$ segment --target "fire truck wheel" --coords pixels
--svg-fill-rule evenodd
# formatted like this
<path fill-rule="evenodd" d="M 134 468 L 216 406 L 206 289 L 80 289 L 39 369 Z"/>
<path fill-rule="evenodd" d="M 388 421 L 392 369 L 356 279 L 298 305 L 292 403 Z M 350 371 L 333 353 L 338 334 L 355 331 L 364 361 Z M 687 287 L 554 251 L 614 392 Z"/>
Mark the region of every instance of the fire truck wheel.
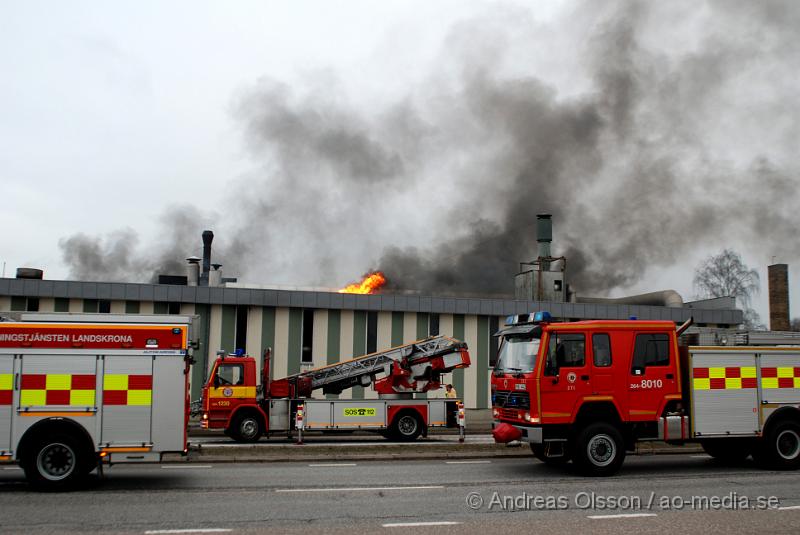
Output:
<path fill-rule="evenodd" d="M 258 441 L 261 436 L 263 431 L 260 419 L 256 415 L 245 413 L 237 416 L 231 426 L 231 434 L 236 441 L 248 443 Z"/>
<path fill-rule="evenodd" d="M 770 468 L 785 470 L 800 468 L 800 424 L 789 420 L 776 423 L 770 428 L 759 447 L 753 453 L 758 463 Z"/>
<path fill-rule="evenodd" d="M 416 440 L 422 432 L 423 423 L 416 412 L 405 411 L 398 414 L 394 419 L 390 431 L 392 438 L 399 441 L 408 442 Z"/>
<path fill-rule="evenodd" d="M 33 487 L 38 490 L 50 491 L 67 490 L 72 489 L 82 482 L 90 471 L 91 455 L 84 451 L 81 444 L 70 435 L 59 434 L 38 439 L 34 444 L 30 452 L 23 460 L 23 468 L 27 478 Z"/>
<path fill-rule="evenodd" d="M 562 466 L 566 464 L 571 460 L 568 452 L 564 451 L 563 455 L 559 456 L 551 456 L 546 454 L 546 448 L 544 444 L 535 444 L 531 443 L 530 446 L 533 454 L 537 459 L 546 464 L 553 466 Z"/>
<path fill-rule="evenodd" d="M 573 460 L 581 473 L 592 476 L 606 476 L 614 474 L 621 466 L 625 457 L 625 453 L 623 437 L 617 428 L 610 424 L 603 422 L 599 422 L 585 426 L 578 434 L 573 451 Z"/>

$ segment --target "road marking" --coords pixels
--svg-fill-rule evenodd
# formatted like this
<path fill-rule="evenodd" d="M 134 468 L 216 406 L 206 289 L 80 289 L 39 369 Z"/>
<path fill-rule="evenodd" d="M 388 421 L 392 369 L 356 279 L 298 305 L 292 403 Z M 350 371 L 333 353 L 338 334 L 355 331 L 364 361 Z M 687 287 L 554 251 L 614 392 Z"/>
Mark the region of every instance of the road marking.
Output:
<path fill-rule="evenodd" d="M 160 467 L 163 469 L 205 469 L 212 468 L 212 465 L 190 465 L 164 465 Z"/>
<path fill-rule="evenodd" d="M 403 527 L 415 527 L 438 526 L 444 526 L 457 525 L 462 524 L 462 522 L 444 521 L 435 521 L 433 522 L 420 522 L 398 523 L 394 523 L 382 524 L 382 527 L 386 528 Z"/>
<path fill-rule="evenodd" d="M 22 468 L 17 466 L 12 466 L 14 467 L 5 467 L 2 469 L 7 470 L 22 470 Z"/>
<path fill-rule="evenodd" d="M 800 510 L 800 505 L 795 505 L 797 506 L 788 506 L 778 507 L 778 510 Z"/>
<path fill-rule="evenodd" d="M 489 460 L 467 460 L 465 461 L 445 461 L 445 464 L 488 464 L 492 462 Z"/>
<path fill-rule="evenodd" d="M 168 534 L 198 533 L 224 533 L 231 532 L 233 529 L 225 528 L 199 528 L 195 529 L 179 529 L 157 530 L 150 530 L 143 532 L 147 535 Z"/>
<path fill-rule="evenodd" d="M 318 488 L 296 489 L 276 489 L 275 492 L 282 493 L 313 492 L 338 492 L 361 491 L 375 491 L 408 490 L 442 489 L 446 487 L 438 485 L 440 486 L 410 486 L 388 487 L 361 487 L 339 488 Z"/>
<path fill-rule="evenodd" d="M 712 458 L 708 455 L 690 455 L 691 458 L 703 458 L 705 459 Z"/>
<path fill-rule="evenodd" d="M 631 518 L 656 517 L 657 515 L 653 513 L 633 513 L 629 514 L 602 515 L 591 515 L 587 517 L 590 519 L 608 519 Z"/>
<path fill-rule="evenodd" d="M 310 467 L 342 467 L 355 466 L 358 464 L 354 463 L 314 463 L 307 465 Z"/>

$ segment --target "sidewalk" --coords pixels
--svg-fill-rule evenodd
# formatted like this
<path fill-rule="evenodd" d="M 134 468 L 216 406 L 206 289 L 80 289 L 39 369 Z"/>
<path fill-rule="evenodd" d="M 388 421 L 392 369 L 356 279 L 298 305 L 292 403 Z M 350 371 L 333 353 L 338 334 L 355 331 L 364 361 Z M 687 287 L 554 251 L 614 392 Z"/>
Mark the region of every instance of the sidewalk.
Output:
<path fill-rule="evenodd" d="M 459 443 L 457 434 L 432 434 L 427 438 L 408 443 L 391 442 L 374 434 L 335 436 L 307 433 L 304 445 L 298 445 L 283 437 L 275 437 L 252 444 L 239 444 L 218 432 L 217 436 L 190 437 L 190 451 L 187 457 L 174 456 L 164 460 L 194 462 L 317 462 L 387 460 L 464 459 L 532 457 L 528 444 L 516 442 L 509 444 L 495 444 L 490 434 L 467 435 L 465 443 Z M 639 445 L 634 455 L 702 453 L 702 449 L 695 444 L 678 447 L 660 443 L 645 443 Z"/>

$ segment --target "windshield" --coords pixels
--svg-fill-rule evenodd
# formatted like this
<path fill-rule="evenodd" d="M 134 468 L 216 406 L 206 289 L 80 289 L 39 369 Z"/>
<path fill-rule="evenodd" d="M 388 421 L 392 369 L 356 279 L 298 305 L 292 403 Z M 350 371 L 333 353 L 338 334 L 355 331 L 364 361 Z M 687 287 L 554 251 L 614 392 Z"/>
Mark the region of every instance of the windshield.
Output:
<path fill-rule="evenodd" d="M 540 343 L 538 338 L 533 339 L 525 337 L 510 337 L 504 339 L 499 352 L 497 363 L 495 367 L 495 373 L 499 374 L 506 373 L 529 373 L 534 370 Z"/>

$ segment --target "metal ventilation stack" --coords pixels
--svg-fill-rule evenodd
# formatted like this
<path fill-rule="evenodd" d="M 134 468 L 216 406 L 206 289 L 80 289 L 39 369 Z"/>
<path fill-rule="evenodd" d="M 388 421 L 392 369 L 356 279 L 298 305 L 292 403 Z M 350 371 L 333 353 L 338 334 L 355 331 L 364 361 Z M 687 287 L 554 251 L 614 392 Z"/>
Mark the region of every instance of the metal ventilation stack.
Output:
<path fill-rule="evenodd" d="M 559 302 L 564 302 L 568 300 L 568 291 L 566 281 L 566 257 L 551 257 L 552 229 L 552 216 L 548 214 L 538 214 L 536 230 L 537 238 L 537 258 L 533 261 L 520 263 L 520 271 L 515 277 L 515 298 L 525 300 Z"/>

